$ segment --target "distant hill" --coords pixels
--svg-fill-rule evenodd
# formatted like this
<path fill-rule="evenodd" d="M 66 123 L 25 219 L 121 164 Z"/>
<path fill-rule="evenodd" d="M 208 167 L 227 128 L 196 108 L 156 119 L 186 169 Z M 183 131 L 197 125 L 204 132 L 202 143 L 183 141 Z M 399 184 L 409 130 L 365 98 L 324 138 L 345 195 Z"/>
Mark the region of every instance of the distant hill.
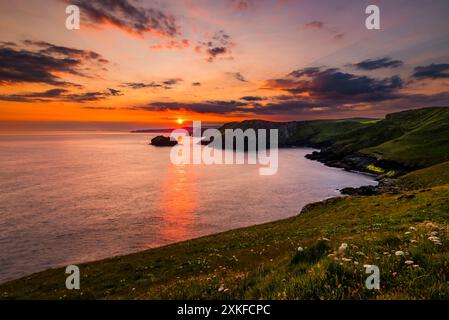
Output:
<path fill-rule="evenodd" d="M 154 129 L 143 129 L 130 131 L 130 133 L 167 133 L 169 134 L 175 130 L 182 129 L 188 131 L 191 135 L 193 131 L 193 127 L 181 127 L 179 128 L 174 128 Z M 202 126 L 201 131 L 202 132 L 203 132 L 208 129 L 213 128 L 217 128 L 213 126 Z"/>
<path fill-rule="evenodd" d="M 251 128 L 260 129 L 279 129 L 279 147 L 304 146 L 318 148 L 322 151 L 313 153 L 309 158 L 324 162 L 328 165 L 378 173 L 398 171 L 408 171 L 423 168 L 449 160 L 449 107 L 432 107 L 389 114 L 383 120 L 364 118 L 359 118 L 335 120 L 322 120 L 278 123 L 260 120 L 252 120 L 227 123 L 220 128 L 221 131 L 238 128 L 244 130 Z"/>
<path fill-rule="evenodd" d="M 343 158 L 356 154 L 374 158 L 378 163 L 387 167 L 398 164 L 408 169 L 414 169 L 423 168 L 449 160 L 449 107 L 436 107 L 405 111 L 387 115 L 385 119 L 332 137 L 326 141 L 327 145 L 322 151 L 322 155 Z"/>

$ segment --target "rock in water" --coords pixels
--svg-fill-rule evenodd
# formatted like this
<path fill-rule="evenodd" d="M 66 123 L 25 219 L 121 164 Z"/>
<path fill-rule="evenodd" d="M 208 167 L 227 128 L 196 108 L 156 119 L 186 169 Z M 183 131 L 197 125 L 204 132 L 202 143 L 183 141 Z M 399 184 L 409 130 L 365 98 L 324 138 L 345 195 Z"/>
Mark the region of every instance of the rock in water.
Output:
<path fill-rule="evenodd" d="M 345 195 L 356 196 L 371 196 L 379 194 L 377 186 L 362 186 L 358 188 L 347 187 L 349 188 L 344 188 L 340 190 L 341 194 Z"/>
<path fill-rule="evenodd" d="M 152 139 L 150 144 L 154 146 L 162 147 L 169 146 L 173 146 L 177 145 L 178 142 L 177 141 L 173 141 L 169 138 L 171 137 L 160 136 L 158 136 Z"/>

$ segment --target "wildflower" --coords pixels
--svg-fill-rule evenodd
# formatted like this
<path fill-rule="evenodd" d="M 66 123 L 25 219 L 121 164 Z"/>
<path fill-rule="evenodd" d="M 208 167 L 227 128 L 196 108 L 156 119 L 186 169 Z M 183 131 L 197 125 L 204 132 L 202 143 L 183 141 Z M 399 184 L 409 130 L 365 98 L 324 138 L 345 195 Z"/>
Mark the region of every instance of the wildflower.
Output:
<path fill-rule="evenodd" d="M 395 254 L 397 256 L 404 256 L 404 252 L 402 251 L 396 251 Z"/>
<path fill-rule="evenodd" d="M 300 246 L 300 247 L 297 248 L 297 251 L 300 252 L 304 251 L 304 248 Z"/>
<path fill-rule="evenodd" d="M 343 252 L 348 248 L 348 244 L 346 243 L 342 243 L 339 248 L 338 250 L 341 252 Z"/>
<path fill-rule="evenodd" d="M 397 272 L 393 272 L 392 275 L 394 278 L 397 277 L 398 273 Z"/>
<path fill-rule="evenodd" d="M 409 266 L 414 264 L 414 261 L 410 260 L 406 260 L 404 263 Z"/>
<path fill-rule="evenodd" d="M 414 227 L 409 227 L 409 230 L 412 231 L 416 231 L 416 228 Z"/>
<path fill-rule="evenodd" d="M 342 261 L 346 262 L 350 262 L 353 260 L 349 258 L 342 258 Z"/>
<path fill-rule="evenodd" d="M 221 292 L 225 290 L 224 285 L 225 284 L 221 284 L 219 288 L 218 289 L 219 292 Z"/>

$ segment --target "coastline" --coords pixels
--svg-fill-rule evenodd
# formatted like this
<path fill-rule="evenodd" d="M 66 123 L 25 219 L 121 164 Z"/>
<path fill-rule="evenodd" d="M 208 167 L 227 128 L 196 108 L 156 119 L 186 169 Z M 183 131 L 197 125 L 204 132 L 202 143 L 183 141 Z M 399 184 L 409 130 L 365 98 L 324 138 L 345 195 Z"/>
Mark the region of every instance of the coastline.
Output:
<path fill-rule="evenodd" d="M 231 299 L 431 299 L 445 298 L 449 293 L 449 287 L 445 281 L 448 247 L 447 230 L 449 187 L 449 162 L 403 176 L 398 184 L 399 194 L 386 193 L 369 197 L 359 196 L 335 197 L 308 205 L 296 216 L 278 221 L 224 232 L 123 256 L 96 261 L 79 265 L 82 275 L 81 290 L 67 291 L 63 285 L 66 275 L 63 268 L 48 270 L 0 285 L 0 299 Z M 357 276 L 365 274 L 363 264 L 376 264 L 381 268 L 384 290 L 374 292 L 365 289 L 363 278 Z M 431 233 L 439 233 L 438 242 L 433 243 L 426 238 Z M 342 243 L 347 243 L 347 249 L 342 253 L 339 249 Z M 408 266 L 405 261 L 415 261 L 417 267 Z M 429 272 L 433 274 L 433 278 L 421 277 Z M 394 252 L 404 252 L 404 256 L 398 255 Z M 392 270 L 398 275 L 392 277 Z"/>
<path fill-rule="evenodd" d="M 66 276 L 63 268 L 44 271 L 0 285 L 0 299 L 257 299 L 449 299 L 448 269 L 449 245 L 448 239 L 449 222 L 449 163 L 446 150 L 447 109 L 434 108 L 392 114 L 375 123 L 356 122 L 353 131 L 354 121 L 301 122 L 285 124 L 251 121 L 227 124 L 226 127 L 244 129 L 254 127 L 280 127 L 283 147 L 301 146 L 321 149 L 306 159 L 315 160 L 332 167 L 376 173 L 380 184 L 366 196 L 364 190 L 351 190 L 348 196 L 339 196 L 306 205 L 298 215 L 282 220 L 228 231 L 127 255 L 109 258 L 79 265 L 82 275 L 82 290 L 68 291 L 63 286 Z M 381 269 L 382 291 L 371 291 L 366 289 L 364 265 L 374 265 Z M 435 139 L 435 128 L 440 129 L 438 138 L 423 145 L 420 141 L 431 134 Z M 422 119 L 423 112 L 430 118 Z"/>
<path fill-rule="evenodd" d="M 338 195 L 323 195 L 323 197 L 311 202 L 305 203 L 299 208 L 297 213 L 293 215 L 285 217 L 281 217 L 271 221 L 261 222 L 251 224 L 244 226 L 211 233 L 194 237 L 179 241 L 169 243 L 147 249 L 140 250 L 136 251 L 132 251 L 127 253 L 102 257 L 100 259 L 96 259 L 84 261 L 76 261 L 72 263 L 79 264 L 87 264 L 95 262 L 138 253 L 143 252 L 148 250 L 152 250 L 157 249 L 176 244 L 205 237 L 218 235 L 225 232 L 247 228 L 271 223 L 285 220 L 300 214 L 301 210 L 305 207 L 309 205 L 314 203 L 328 200 L 337 197 L 345 195 L 341 192 L 345 187 L 340 188 L 334 190 L 338 191 Z M 28 274 L 26 274 L 16 278 L 8 279 L 0 283 L 0 285 L 10 282 L 28 278 L 29 277 L 39 273 L 54 269 L 58 269 L 67 266 L 64 264 L 60 264 L 55 266 Z M 353 173 L 374 178 L 376 176 L 365 172 L 354 172 Z M 310 149 L 310 151 L 315 151 L 319 149 L 317 149 L 306 147 L 285 147 L 281 149 L 299 148 L 304 149 L 302 148 Z M 300 157 L 310 161 L 316 162 L 326 165 L 319 161 L 309 159 L 305 155 Z M 344 171 L 350 171 L 346 169 L 333 166 L 327 166 L 331 168 Z"/>

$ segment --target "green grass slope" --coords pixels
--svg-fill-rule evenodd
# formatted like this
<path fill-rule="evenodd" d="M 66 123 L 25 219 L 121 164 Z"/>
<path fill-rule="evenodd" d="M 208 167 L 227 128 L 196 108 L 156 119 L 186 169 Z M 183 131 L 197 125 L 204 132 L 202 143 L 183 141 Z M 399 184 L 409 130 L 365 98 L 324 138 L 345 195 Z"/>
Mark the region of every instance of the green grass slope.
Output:
<path fill-rule="evenodd" d="M 406 165 L 407 166 L 426 167 L 449 160 L 449 108 L 433 108 L 428 110 L 424 109 L 417 112 L 409 112 L 414 116 L 410 119 L 405 119 L 397 114 L 391 120 L 400 124 L 399 128 L 405 132 L 400 136 L 385 142 L 379 145 L 361 150 L 364 153 L 375 156 L 380 159 L 392 160 Z"/>
<path fill-rule="evenodd" d="M 258 120 L 250 120 L 225 124 L 221 129 L 240 129 L 244 130 L 252 128 L 261 129 L 279 129 L 279 146 L 310 146 L 322 149 L 324 153 L 334 160 L 341 159 L 348 155 L 357 154 L 372 157 L 380 161 L 396 163 L 409 169 L 418 169 L 444 162 L 449 160 L 449 107 L 433 107 L 400 112 L 387 115 L 385 119 L 379 120 L 360 118 L 336 120 L 320 120 L 280 123 Z"/>
<path fill-rule="evenodd" d="M 279 146 L 304 145 L 311 145 L 316 146 L 331 141 L 340 135 L 346 132 L 367 127 L 377 120 L 362 118 L 355 118 L 353 119 L 331 120 L 320 120 L 293 122 L 273 122 L 261 120 L 247 120 L 239 122 L 232 122 L 224 124 L 220 129 L 223 133 L 225 129 L 240 129 L 244 130 L 251 129 L 279 129 Z"/>
<path fill-rule="evenodd" d="M 449 108 L 445 107 L 436 107 L 400 112 L 388 115 L 386 119 L 370 124 L 363 128 L 356 129 L 335 137 L 331 150 L 337 153 L 345 153 L 358 152 L 375 157 L 380 160 L 384 160 L 393 161 L 402 165 L 413 168 L 421 168 L 444 162 L 449 160 Z"/>
<path fill-rule="evenodd" d="M 412 172 L 407 174 L 403 176 L 398 180 L 397 184 L 404 189 L 408 190 L 413 189 L 419 189 L 432 187 L 444 185 L 449 183 L 449 162 L 445 162 L 440 164 L 430 167 Z"/>
<path fill-rule="evenodd" d="M 299 122 L 296 127 L 294 133 L 288 138 L 288 144 L 299 145 L 303 144 L 308 145 L 318 146 L 332 142 L 345 133 L 360 129 L 363 130 L 376 122 L 376 120 L 363 118 L 355 118 L 353 119 L 331 120 L 319 120 Z"/>
<path fill-rule="evenodd" d="M 0 297 L 6 299 L 242 299 L 449 299 L 449 176 L 448 172 L 449 162 L 409 174 L 401 178 L 398 183 L 404 189 L 397 194 L 386 194 L 370 197 L 345 197 L 335 198 L 307 206 L 300 215 L 286 220 L 227 232 L 125 256 L 80 265 L 81 275 L 81 290 L 75 291 L 66 290 L 64 269 L 47 270 L 0 286 Z M 375 264 L 381 269 L 380 290 L 368 290 L 365 286 L 365 264 Z M 348 248 L 342 249 L 342 243 L 346 243 Z"/>

